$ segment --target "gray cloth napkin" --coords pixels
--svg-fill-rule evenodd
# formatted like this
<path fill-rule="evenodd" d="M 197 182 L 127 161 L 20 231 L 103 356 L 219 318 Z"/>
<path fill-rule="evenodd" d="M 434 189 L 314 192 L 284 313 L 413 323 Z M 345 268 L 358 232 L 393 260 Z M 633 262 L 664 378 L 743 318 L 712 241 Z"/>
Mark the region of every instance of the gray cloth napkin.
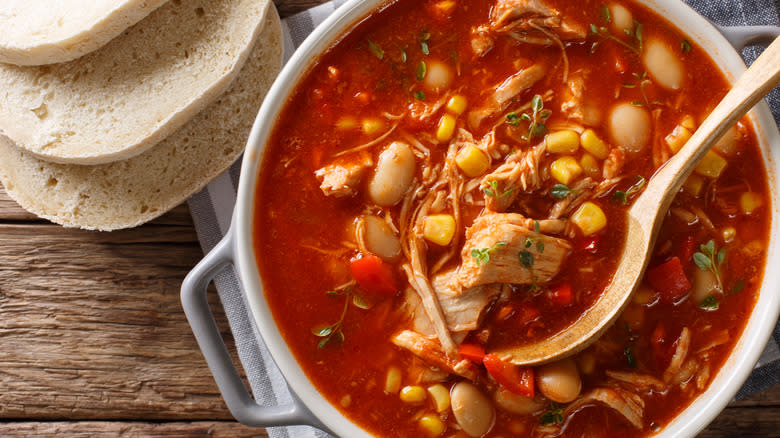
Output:
<path fill-rule="evenodd" d="M 290 403 L 292 399 L 281 373 L 271 358 L 247 309 L 246 300 L 234 270 L 230 268 L 224 270 L 215 277 L 215 283 L 235 339 L 239 356 L 256 400 L 262 405 L 273 405 Z M 240 161 L 188 201 L 203 252 L 208 253 L 227 232 L 236 198 L 240 166 Z M 723 25 L 778 25 L 778 5 L 775 0 L 685 0 L 691 6 L 715 23 Z M 750 377 L 736 397 L 742 398 L 780 383 L 780 324 L 778 324 L 770 341 Z M 285 62 L 314 28 L 345 1 L 335 0 L 283 20 Z M 277 427 L 269 429 L 270 438 L 295 437 L 324 437 L 328 435 L 309 427 Z M 780 91 L 776 90 L 767 98 L 777 121 L 780 121 Z M 761 53 L 759 48 L 752 47 L 744 50 L 743 55 L 749 64 Z"/>

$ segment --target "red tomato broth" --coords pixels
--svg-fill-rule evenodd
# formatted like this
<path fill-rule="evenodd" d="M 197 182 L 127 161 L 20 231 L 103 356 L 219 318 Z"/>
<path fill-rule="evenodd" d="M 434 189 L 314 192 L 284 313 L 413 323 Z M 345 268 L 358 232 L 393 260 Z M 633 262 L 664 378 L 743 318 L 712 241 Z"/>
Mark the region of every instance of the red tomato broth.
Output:
<path fill-rule="evenodd" d="M 415 66 L 425 58 L 447 60 L 462 73 L 454 83 L 470 104 L 483 101 L 484 91 L 518 70 L 508 58 L 526 65 L 536 61 L 552 66 L 546 78 L 520 99 L 560 87 L 559 49 L 518 44 L 497 37 L 496 47 L 478 62 L 466 62 L 471 53 L 468 30 L 488 19 L 491 1 L 477 0 L 457 9 L 449 20 L 430 13 L 432 2 L 399 1 L 363 21 L 318 60 L 286 104 L 267 147 L 257 190 L 254 243 L 269 305 L 283 336 L 304 370 L 323 395 L 353 421 L 381 436 L 420 436 L 417 419 L 425 406 L 407 404 L 383 390 L 387 368 L 394 365 L 403 370 L 419 365 L 420 359 L 388 342 L 401 322 L 393 309 L 400 305 L 401 295 L 388 300 L 362 295 L 372 306 L 368 311 L 348 305 L 341 327 L 345 343 L 318 348 L 321 339 L 312 335 L 312 329 L 336 323 L 348 297 L 325 294 L 351 280 L 349 261 L 357 253 L 340 243 L 353 240 L 351 225 L 364 209 L 364 195 L 339 200 L 323 196 L 314 174 L 333 154 L 375 138 L 355 130 L 338 130 L 335 125 L 340 116 L 379 117 L 384 111 L 396 115 L 417 102 L 407 89 L 415 86 Z M 747 280 L 743 290 L 721 297 L 718 310 L 706 311 L 686 295 L 678 302 L 632 303 L 620 321 L 594 346 L 584 352 L 594 357 L 595 372 L 582 374 L 583 390 L 605 384 L 605 370 L 637 371 L 658 377 L 664 371 L 651 342 L 653 331 L 663 323 L 671 348 L 684 326 L 696 333 L 727 328 L 732 337 L 708 358 L 713 377 L 733 347 L 753 307 L 763 271 L 765 249 L 728 258 L 723 283 L 728 291 L 741 279 Z M 572 287 L 573 304 L 560 305 L 549 298 L 547 284 L 528 294 L 528 286 L 515 286 L 509 301 L 488 309 L 484 324 L 494 326 L 486 350 L 536 340 L 565 328 L 594 302 L 611 279 L 624 239 L 626 206 L 611 196 L 599 200 L 610 225 L 595 237 L 578 234 L 572 241 L 573 249 L 555 280 L 565 279 Z M 737 155 L 713 184 L 734 191 L 725 199 L 738 210 L 730 215 L 682 191 L 674 206 L 696 205 L 705 210 L 716 231 L 734 225 L 739 238 L 728 250 L 741 251 L 737 246 L 769 241 L 768 184 L 753 132 L 742 131 Z M 644 70 L 641 62 L 613 43 L 605 42 L 591 55 L 592 35 L 585 43 L 567 43 L 570 71 L 585 67 L 598 72 L 598 80 L 588 82 L 588 95 L 605 109 L 618 88 L 622 100 L 644 100 L 639 89 L 622 86 L 637 81 L 630 73 Z M 713 61 L 694 44 L 691 51 L 683 55 L 692 87 L 687 87 L 677 109 L 668 107 L 656 130 L 666 135 L 686 113 L 701 121 L 728 88 L 717 68 L 689 68 L 693 65 L 711 66 Z M 664 394 L 645 393 L 644 434 L 658 430 L 690 403 L 700 390 L 688 385 L 687 391 L 674 386 Z M 608 408 L 585 407 L 589 414 L 565 419 L 564 435 L 591 432 L 606 436 L 637 435 L 637 430 Z M 677 255 L 676 244 L 693 235 L 696 250 L 710 238 L 723 245 L 715 232 L 700 226 L 691 227 L 670 213 L 664 224 L 651 267 Z M 679 44 L 681 33 L 641 6 L 628 3 L 635 19 L 643 24 L 645 38 L 656 37 Z M 493 435 L 531 433 L 542 413 L 521 417 L 497 408 Z M 600 2 L 585 0 L 576 4 L 549 1 L 560 11 L 582 23 L 599 23 Z M 764 206 L 751 216 L 738 213 L 739 193 L 745 188 L 764 197 Z M 647 149 L 645 156 L 628 159 L 623 174 L 651 177 L 655 167 Z M 403 130 L 413 135 L 436 130 L 437 117 L 424 122 L 403 121 Z M 532 197 L 525 202 L 528 211 L 546 211 L 557 199 Z M 554 109 L 548 122 L 565 121 L 558 92 L 544 107 Z M 646 90 L 648 100 L 673 100 L 678 93 L 656 87 Z M 464 227 L 456 231 L 462 244 L 466 228 L 481 209 L 463 205 Z M 517 321 L 522 306 L 532 306 L 540 314 L 531 321 Z M 511 143 L 518 133 L 509 125 L 497 131 L 498 138 Z M 430 33 L 430 55 L 424 55 L 419 47 L 423 29 Z M 430 243 L 427 258 L 431 263 L 447 250 Z M 430 148 L 434 163 L 443 159 L 446 147 Z M 693 337 L 691 351 L 704 347 L 710 340 Z M 637 368 L 629 368 L 624 348 L 630 347 Z M 636 181 L 628 177 L 616 187 L 625 191 Z M 630 313 L 643 315 L 641 323 L 625 320 Z M 407 277 L 396 267 L 396 280 L 405 285 Z M 683 261 L 689 279 L 697 266 Z M 483 368 L 478 385 L 491 385 Z M 451 411 L 441 415 L 446 424 L 453 420 Z M 367 41 L 382 49 L 382 61 Z M 512 307 L 508 317 L 499 313 L 504 306 Z M 426 92 L 428 102 L 439 98 L 436 93 Z M 602 138 L 609 138 L 603 126 L 596 129 Z M 485 133 L 475 129 L 475 138 Z M 390 209 L 398 216 L 398 206 Z"/>

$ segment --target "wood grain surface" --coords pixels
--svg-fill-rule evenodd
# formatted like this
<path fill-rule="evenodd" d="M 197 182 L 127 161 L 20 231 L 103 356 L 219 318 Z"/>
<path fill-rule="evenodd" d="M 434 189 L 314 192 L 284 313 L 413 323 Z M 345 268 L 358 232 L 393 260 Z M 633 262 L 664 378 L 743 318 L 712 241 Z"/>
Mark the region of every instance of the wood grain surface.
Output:
<path fill-rule="evenodd" d="M 247 428 L 232 421 L 181 311 L 179 288 L 183 277 L 203 256 L 186 206 L 181 206 L 149 224 L 135 229 L 110 233 L 87 232 L 55 226 L 22 210 L 0 189 L 0 437 L 56 436 L 61 437 L 266 437 L 264 430 Z M 780 386 L 729 406 L 700 437 L 780 437 Z M 286 0 L 276 2 L 283 16 L 310 7 L 320 1 Z M 209 295 L 219 325 L 230 345 L 230 334 L 215 292 Z"/>

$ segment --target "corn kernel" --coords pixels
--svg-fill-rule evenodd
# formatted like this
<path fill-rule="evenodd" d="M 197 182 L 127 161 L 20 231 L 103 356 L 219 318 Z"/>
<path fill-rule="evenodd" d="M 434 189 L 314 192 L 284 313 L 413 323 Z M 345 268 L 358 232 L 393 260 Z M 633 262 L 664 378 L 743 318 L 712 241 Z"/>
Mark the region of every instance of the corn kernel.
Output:
<path fill-rule="evenodd" d="M 436 410 L 439 413 L 446 411 L 450 406 L 450 399 L 449 390 L 441 384 L 436 384 L 427 388 L 428 393 L 431 397 L 433 399 Z"/>
<path fill-rule="evenodd" d="M 602 209 L 597 205 L 591 202 L 585 202 L 571 217 L 571 221 L 575 223 L 586 236 L 593 234 L 603 229 L 607 223 L 607 219 Z"/>
<path fill-rule="evenodd" d="M 461 170 L 469 177 L 476 177 L 482 175 L 489 167 L 489 160 L 486 154 L 476 147 L 472 145 L 467 145 L 459 151 L 455 158 L 456 163 Z"/>
<path fill-rule="evenodd" d="M 574 131 L 568 130 L 562 130 L 560 131 L 556 131 L 546 135 L 545 139 L 548 152 L 561 154 L 566 153 L 575 153 L 579 147 L 580 141 L 578 134 Z"/>
<path fill-rule="evenodd" d="M 368 118 L 363 120 L 362 125 L 362 129 L 365 134 L 372 135 L 379 133 L 384 127 L 384 124 L 382 120 L 375 118 Z"/>
<path fill-rule="evenodd" d="M 695 172 L 703 176 L 714 178 L 718 178 L 727 165 L 727 161 L 715 152 L 709 151 L 704 157 L 695 170 Z"/>
<path fill-rule="evenodd" d="M 584 171 L 586 175 L 592 178 L 597 178 L 601 176 L 601 169 L 598 163 L 595 158 L 591 155 L 586 153 L 581 158 L 579 162 Z"/>
<path fill-rule="evenodd" d="M 426 398 L 426 393 L 425 389 L 420 386 L 407 386 L 403 387 L 400 391 L 399 396 L 402 401 L 406 403 L 415 404 L 422 403 Z"/>
<path fill-rule="evenodd" d="M 691 115 L 687 115 L 685 116 L 684 116 L 680 123 L 681 126 L 692 132 L 696 130 L 696 123 L 694 119 Z"/>
<path fill-rule="evenodd" d="M 439 417 L 432 415 L 425 415 L 418 420 L 421 427 L 428 432 L 431 436 L 438 436 L 442 434 L 445 430 L 446 426 Z"/>
<path fill-rule="evenodd" d="M 439 126 L 436 130 L 436 139 L 442 142 L 449 142 L 452 136 L 455 132 L 455 116 L 448 114 L 444 114 L 439 121 Z"/>
<path fill-rule="evenodd" d="M 722 230 L 721 234 L 723 239 L 725 243 L 731 243 L 736 237 L 737 230 L 733 227 L 727 227 Z"/>
<path fill-rule="evenodd" d="M 451 97 L 446 106 L 447 110 L 455 114 L 460 115 L 464 113 L 466 109 L 467 105 L 467 101 L 465 97 L 461 95 L 458 95 Z"/>
<path fill-rule="evenodd" d="M 583 169 L 577 161 L 572 156 L 564 156 L 554 161 L 550 166 L 551 175 L 558 181 L 563 184 L 568 184 L 575 179 L 582 173 Z"/>
<path fill-rule="evenodd" d="M 762 196 L 754 192 L 743 192 L 740 197 L 740 206 L 743 212 L 744 213 L 750 215 L 763 204 Z"/>
<path fill-rule="evenodd" d="M 681 125 L 677 125 L 672 132 L 665 137 L 665 142 L 669 147 L 672 152 L 676 154 L 685 144 L 689 140 L 692 135 L 691 131 Z"/>
<path fill-rule="evenodd" d="M 695 197 L 697 197 L 701 194 L 704 184 L 704 178 L 696 173 L 690 175 L 683 185 L 683 190 Z"/>
<path fill-rule="evenodd" d="M 587 129 L 580 135 L 581 144 L 584 149 L 597 158 L 602 160 L 608 157 L 609 152 L 609 148 L 599 136 L 591 129 Z"/>
<path fill-rule="evenodd" d="M 349 116 L 345 116 L 340 118 L 336 123 L 336 128 L 343 130 L 347 130 L 355 128 L 359 125 L 357 121 L 354 117 Z"/>
<path fill-rule="evenodd" d="M 452 215 L 446 214 L 440 214 L 427 216 L 424 221 L 423 234 L 424 238 L 429 241 L 438 245 L 447 246 L 453 240 L 455 229 L 455 221 Z"/>
<path fill-rule="evenodd" d="M 441 118 L 439 122 L 437 130 L 436 135 L 437 140 L 441 142 L 448 142 L 452 137 L 454 133 L 456 125 L 456 118 L 449 114 L 444 114 Z"/>
<path fill-rule="evenodd" d="M 390 394 L 394 394 L 398 393 L 401 387 L 402 374 L 399 368 L 392 366 L 387 372 L 385 385 L 384 392 Z"/>

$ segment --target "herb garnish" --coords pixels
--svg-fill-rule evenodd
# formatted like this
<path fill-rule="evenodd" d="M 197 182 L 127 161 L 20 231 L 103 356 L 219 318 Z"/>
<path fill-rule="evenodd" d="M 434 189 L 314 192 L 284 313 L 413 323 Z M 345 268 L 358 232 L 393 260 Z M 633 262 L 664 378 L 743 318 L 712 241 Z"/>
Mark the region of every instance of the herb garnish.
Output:
<path fill-rule="evenodd" d="M 628 345 L 624 349 L 624 354 L 626 358 L 627 364 L 630 368 L 636 368 L 637 364 L 634 352 L 633 350 L 639 335 L 632 332 L 627 322 L 625 328 L 628 338 Z"/>
<path fill-rule="evenodd" d="M 498 249 L 507 245 L 507 242 L 503 241 L 500 241 L 495 243 L 493 247 L 489 248 L 473 249 L 471 251 L 471 257 L 475 259 L 477 266 L 481 264 L 487 264 L 490 260 L 490 253 Z"/>
<path fill-rule="evenodd" d="M 725 247 L 716 252 L 716 248 L 714 240 L 710 240 L 705 244 L 700 245 L 700 252 L 693 253 L 693 259 L 695 263 L 700 269 L 711 271 L 715 276 L 718 286 L 721 291 L 723 290 L 723 286 L 720 274 L 720 268 L 726 257 L 726 249 Z"/>
<path fill-rule="evenodd" d="M 429 41 L 431 36 L 429 32 L 427 30 L 423 30 L 420 35 L 420 40 L 421 50 L 425 55 L 429 55 L 430 54 L 429 45 Z"/>
<path fill-rule="evenodd" d="M 645 70 L 641 75 L 637 73 L 631 73 L 638 82 L 635 84 L 623 84 L 623 88 L 639 88 L 641 94 L 643 98 L 643 102 L 641 101 L 632 101 L 631 104 L 640 107 L 654 105 L 661 105 L 661 102 L 656 100 L 657 101 L 650 102 L 646 94 L 645 89 L 646 86 L 652 84 L 652 81 L 647 77 L 647 73 Z"/>
<path fill-rule="evenodd" d="M 340 344 L 344 343 L 344 335 L 342 329 L 342 325 L 350 302 L 356 307 L 367 310 L 370 306 L 360 296 L 353 292 L 350 284 L 341 289 L 331 290 L 326 292 L 327 296 L 338 297 L 345 296 L 344 306 L 339 320 L 329 325 L 315 328 L 311 330 L 312 334 L 320 338 L 322 338 L 318 344 L 318 349 L 323 349 L 329 344 L 333 342 Z"/>
<path fill-rule="evenodd" d="M 420 61 L 420 62 L 417 66 L 415 72 L 416 78 L 418 81 L 422 81 L 425 79 L 427 72 L 427 66 L 425 62 L 424 61 Z"/>
<path fill-rule="evenodd" d="M 488 182 L 490 188 L 486 188 L 483 190 L 486 196 L 496 198 L 498 193 L 498 183 L 496 180 L 492 180 Z M 510 188 L 497 196 L 502 198 L 508 196 L 512 194 L 514 190 L 513 188 Z"/>
<path fill-rule="evenodd" d="M 681 49 L 682 53 L 686 54 L 690 52 L 692 47 L 690 42 L 688 40 L 684 39 L 681 42 Z"/>
<path fill-rule="evenodd" d="M 534 262 L 534 258 L 533 254 L 529 251 L 525 250 L 521 250 L 518 254 L 520 262 L 525 268 L 530 269 L 533 267 Z"/>
<path fill-rule="evenodd" d="M 630 36 L 633 36 L 635 41 L 637 42 L 637 46 L 631 45 L 611 34 L 607 28 L 603 26 L 596 26 L 594 23 L 589 25 L 590 34 L 600 37 L 600 39 L 593 43 L 590 49 L 590 53 L 594 53 L 600 44 L 606 40 L 613 40 L 631 51 L 637 55 L 641 55 L 642 45 L 642 28 L 641 24 L 635 21 L 633 29 L 624 31 Z"/>
<path fill-rule="evenodd" d="M 551 401 L 550 410 L 544 413 L 540 418 L 540 423 L 545 426 L 562 423 L 563 421 L 563 409 L 559 407 L 557 403 Z"/>
<path fill-rule="evenodd" d="M 423 90 L 418 90 L 414 92 L 414 97 L 418 99 L 419 100 L 423 101 L 426 99 L 426 95 Z"/>
<path fill-rule="evenodd" d="M 574 191 L 564 184 L 557 184 L 552 187 L 550 194 L 554 197 L 558 199 L 562 199 L 566 198 L 570 194 L 576 193 Z"/>
<path fill-rule="evenodd" d="M 614 196 L 621 204 L 626 205 L 631 197 L 641 191 L 644 186 L 645 186 L 646 182 L 645 178 L 637 174 L 637 182 L 626 190 L 625 192 L 619 190 L 615 192 Z"/>
<path fill-rule="evenodd" d="M 731 294 L 735 294 L 739 292 L 745 288 L 746 283 L 744 279 L 738 279 L 735 283 L 730 292 Z"/>
<path fill-rule="evenodd" d="M 535 220 L 534 223 L 534 230 L 537 234 L 540 233 L 540 222 L 537 220 Z"/>
<path fill-rule="evenodd" d="M 505 119 L 505 123 L 512 126 L 518 126 L 520 122 L 520 116 L 518 116 L 516 112 L 511 112 L 506 115 Z"/>
<path fill-rule="evenodd" d="M 540 240 L 540 241 L 537 242 L 537 252 L 539 252 L 541 254 L 545 253 L 544 252 L 545 247 L 544 242 Z"/>
<path fill-rule="evenodd" d="M 376 44 L 370 40 L 367 40 L 370 51 L 379 59 L 382 60 L 384 56 L 384 51 Z"/>
<path fill-rule="evenodd" d="M 607 6 L 602 4 L 601 6 L 600 6 L 602 19 L 607 23 L 611 23 L 611 14 L 610 10 Z"/>
<path fill-rule="evenodd" d="M 702 300 L 701 301 L 698 306 L 703 309 L 708 310 L 717 310 L 719 307 L 719 302 L 718 297 L 714 295 L 710 295 Z"/>
<path fill-rule="evenodd" d="M 544 103 L 542 97 L 538 94 L 533 97 L 531 102 L 532 114 L 523 113 L 520 117 L 520 119 L 529 122 L 528 135 L 521 137 L 530 143 L 534 137 L 543 137 L 547 130 L 544 122 L 549 118 L 552 113 L 549 109 L 543 109 Z M 507 119 L 509 119 L 509 115 L 507 115 Z"/>

